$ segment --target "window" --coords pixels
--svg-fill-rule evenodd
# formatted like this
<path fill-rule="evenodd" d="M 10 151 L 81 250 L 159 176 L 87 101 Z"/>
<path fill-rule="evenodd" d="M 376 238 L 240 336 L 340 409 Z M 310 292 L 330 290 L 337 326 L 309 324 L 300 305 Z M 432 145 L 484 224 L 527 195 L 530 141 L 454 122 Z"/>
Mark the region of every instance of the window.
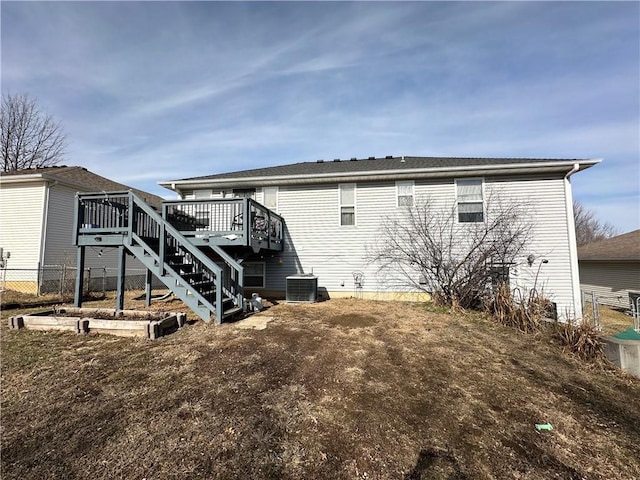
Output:
<path fill-rule="evenodd" d="M 233 189 L 232 192 L 232 196 L 235 198 L 250 198 L 255 199 L 255 188 L 252 188 L 248 189 Z"/>
<path fill-rule="evenodd" d="M 212 197 L 212 190 L 195 190 L 194 193 L 194 198 L 197 199 L 208 199 Z"/>
<path fill-rule="evenodd" d="M 483 205 L 482 179 L 464 179 L 462 180 L 456 180 L 458 216 L 458 222 L 463 223 L 484 222 Z"/>
<path fill-rule="evenodd" d="M 278 187 L 263 187 L 263 204 L 268 208 L 276 212 L 277 212 L 278 202 Z"/>
<path fill-rule="evenodd" d="M 489 270 L 491 281 L 492 286 L 494 289 L 498 287 L 503 284 L 510 286 L 510 264 L 499 263 L 490 265 Z"/>
<path fill-rule="evenodd" d="M 339 184 L 340 218 L 340 225 L 345 226 L 355 225 L 355 184 Z"/>
<path fill-rule="evenodd" d="M 244 287 L 265 288 L 265 262 L 260 262 L 254 263 L 250 262 L 243 264 L 244 270 Z"/>
<path fill-rule="evenodd" d="M 396 181 L 397 205 L 398 207 L 409 206 L 409 207 L 413 206 L 414 202 L 414 181 Z"/>

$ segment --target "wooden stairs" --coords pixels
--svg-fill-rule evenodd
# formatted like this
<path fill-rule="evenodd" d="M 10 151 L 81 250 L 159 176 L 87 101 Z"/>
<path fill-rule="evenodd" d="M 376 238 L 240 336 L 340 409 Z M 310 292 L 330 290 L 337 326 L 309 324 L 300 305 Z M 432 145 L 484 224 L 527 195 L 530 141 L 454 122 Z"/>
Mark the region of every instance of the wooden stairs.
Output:
<path fill-rule="evenodd" d="M 185 222 L 192 202 L 170 202 L 173 212 L 178 204 L 181 208 L 181 219 L 177 229 L 167 218 L 168 206 L 163 206 L 164 217 L 131 191 L 93 194 L 78 194 L 76 200 L 74 242 L 78 247 L 78 276 L 76 280 L 75 306 L 80 308 L 82 300 L 81 290 L 84 267 L 84 250 L 86 246 L 116 247 L 120 249 L 119 284 L 124 285 L 125 263 L 125 253 L 128 252 L 138 260 L 197 315 L 206 322 L 213 320 L 216 324 L 245 310 L 243 291 L 243 266 L 222 248 L 232 238 L 234 248 L 243 247 L 257 251 L 261 248 L 282 249 L 282 219 L 251 199 L 235 199 L 223 202 L 213 200 L 207 203 L 197 202 L 199 219 L 203 217 L 202 212 L 222 214 L 227 206 L 233 209 L 234 215 L 225 214 L 237 224 L 238 217 L 251 218 L 267 218 L 269 230 L 266 235 L 262 219 L 258 236 L 248 221 L 235 232 L 231 226 L 225 226 L 223 231 L 203 230 L 202 224 Z M 119 297 L 125 289 L 119 289 Z"/>

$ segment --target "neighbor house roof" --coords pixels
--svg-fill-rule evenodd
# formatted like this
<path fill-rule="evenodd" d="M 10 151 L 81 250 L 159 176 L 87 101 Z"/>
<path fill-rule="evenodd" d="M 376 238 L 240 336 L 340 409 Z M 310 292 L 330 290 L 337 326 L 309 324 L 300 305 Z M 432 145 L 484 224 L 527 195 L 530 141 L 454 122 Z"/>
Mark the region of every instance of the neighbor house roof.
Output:
<path fill-rule="evenodd" d="M 211 186 L 238 186 L 347 181 L 361 181 L 377 179 L 424 178 L 458 175 L 544 172 L 568 172 L 577 164 L 580 170 L 601 162 L 599 159 L 584 159 L 480 158 L 428 157 L 405 156 L 401 157 L 388 156 L 384 158 L 370 157 L 366 159 L 330 160 L 321 160 L 202 176 L 159 182 L 163 186 L 176 190 L 185 187 L 193 188 Z"/>
<path fill-rule="evenodd" d="M 578 257 L 580 261 L 640 261 L 640 230 L 637 230 L 604 240 L 588 244 L 578 248 Z"/>
<path fill-rule="evenodd" d="M 53 167 L 36 168 L 19 170 L 8 172 L 0 172 L 0 183 L 17 183 L 38 180 L 57 182 L 76 189 L 83 192 L 122 191 L 131 191 L 149 203 L 155 206 L 160 206 L 163 200 L 162 197 L 113 181 L 89 171 L 86 168 L 77 166 L 57 166 Z"/>

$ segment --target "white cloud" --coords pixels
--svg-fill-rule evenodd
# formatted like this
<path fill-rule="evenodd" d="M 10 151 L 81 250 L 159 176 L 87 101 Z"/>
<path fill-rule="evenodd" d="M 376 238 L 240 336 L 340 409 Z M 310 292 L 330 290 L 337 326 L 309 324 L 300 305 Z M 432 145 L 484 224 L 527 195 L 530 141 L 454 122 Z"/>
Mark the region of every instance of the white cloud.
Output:
<path fill-rule="evenodd" d="M 639 202 L 638 172 L 640 91 L 638 4 L 501 2 L 495 3 L 225 3 L 209 2 L 90 3 L 86 2 L 16 3 L 2 4 L 2 90 L 28 90 L 65 125 L 71 144 L 68 164 L 82 164 L 102 174 L 153 188 L 154 181 L 322 158 L 396 154 L 421 155 L 605 157 L 603 164 L 577 176 L 573 186 L 577 195 L 589 192 L 586 202 L 614 205 L 602 214 L 613 215 L 618 207 L 631 211 Z"/>

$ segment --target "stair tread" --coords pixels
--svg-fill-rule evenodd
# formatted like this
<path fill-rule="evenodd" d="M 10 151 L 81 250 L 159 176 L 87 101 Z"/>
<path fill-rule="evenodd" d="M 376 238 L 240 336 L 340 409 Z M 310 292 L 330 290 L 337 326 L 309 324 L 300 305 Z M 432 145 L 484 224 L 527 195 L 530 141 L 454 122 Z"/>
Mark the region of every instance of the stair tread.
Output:
<path fill-rule="evenodd" d="M 242 308 L 237 306 L 223 311 L 223 318 L 226 318 L 242 311 Z"/>
<path fill-rule="evenodd" d="M 182 299 L 191 310 L 205 321 L 216 320 L 217 312 L 222 312 L 221 317 L 228 318 L 243 311 L 242 307 L 236 305 L 235 298 L 224 293 L 216 291 L 217 277 L 215 271 L 209 271 L 205 264 L 192 252 L 188 252 L 186 247 L 182 245 L 165 246 L 164 259 L 160 259 L 157 247 L 160 243 L 158 238 L 148 237 L 141 237 L 141 242 L 130 241 L 127 245 L 129 252 L 141 260 L 149 270 L 153 272 L 177 297 Z M 221 302 L 217 304 L 216 300 L 218 294 L 222 294 Z"/>

